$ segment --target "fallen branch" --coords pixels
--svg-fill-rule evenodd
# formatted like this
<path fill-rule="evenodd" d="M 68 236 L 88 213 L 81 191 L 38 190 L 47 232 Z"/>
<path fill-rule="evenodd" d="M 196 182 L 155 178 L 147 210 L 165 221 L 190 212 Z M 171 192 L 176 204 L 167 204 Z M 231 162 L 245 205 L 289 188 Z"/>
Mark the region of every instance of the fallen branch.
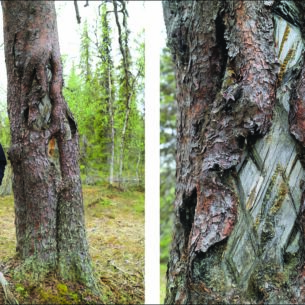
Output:
<path fill-rule="evenodd" d="M 12 293 L 9 289 L 9 284 L 6 280 L 2 272 L 0 272 L 0 282 L 3 288 L 4 294 L 5 294 L 5 298 L 7 302 L 5 303 L 10 304 L 19 304 Z"/>

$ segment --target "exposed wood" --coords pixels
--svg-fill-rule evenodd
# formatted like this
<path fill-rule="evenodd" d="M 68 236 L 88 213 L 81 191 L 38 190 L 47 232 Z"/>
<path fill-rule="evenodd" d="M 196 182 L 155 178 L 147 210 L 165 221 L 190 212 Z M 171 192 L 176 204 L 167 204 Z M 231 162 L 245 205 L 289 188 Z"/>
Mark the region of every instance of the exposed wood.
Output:
<path fill-rule="evenodd" d="M 84 222 L 82 192 L 78 161 L 79 155 L 77 125 L 62 95 L 63 80 L 54 1 L 2 1 L 4 24 L 5 55 L 8 78 L 8 112 L 10 121 L 11 147 L 8 154 L 13 168 L 13 185 L 16 220 L 17 252 L 23 263 L 19 272 L 38 278 L 54 270 L 65 279 L 78 280 L 93 287 L 93 279 Z M 57 161 L 48 153 L 53 141 L 58 148 Z"/>
<path fill-rule="evenodd" d="M 289 129 L 302 144 L 304 113 L 302 98 L 304 85 L 301 80 L 291 101 L 292 90 L 304 61 L 300 57 L 304 46 L 298 25 L 302 23 L 298 19 L 294 25 L 288 24 L 279 14 L 279 4 L 272 1 L 234 1 L 191 2 L 187 1 L 163 1 L 164 15 L 169 44 L 176 64 L 177 98 L 178 103 L 177 134 L 177 160 L 175 210 L 176 216 L 174 233 L 167 275 L 167 294 L 165 303 L 178 304 L 227 302 L 232 303 L 257 302 L 290 303 L 299 298 L 300 284 L 283 289 L 277 289 L 286 282 L 296 282 L 297 261 L 303 261 L 300 245 L 304 237 L 299 224 L 303 192 L 299 185 L 304 177 L 303 148 L 290 136 Z M 297 8 L 289 3 L 293 13 L 291 18 L 299 18 Z M 276 278 L 287 276 L 282 281 Z"/>
<path fill-rule="evenodd" d="M 7 304 L 19 304 L 18 302 L 12 293 L 9 288 L 9 284 L 5 278 L 2 272 L 0 272 L 0 282 L 2 286 L 5 296 L 5 297 Z"/>

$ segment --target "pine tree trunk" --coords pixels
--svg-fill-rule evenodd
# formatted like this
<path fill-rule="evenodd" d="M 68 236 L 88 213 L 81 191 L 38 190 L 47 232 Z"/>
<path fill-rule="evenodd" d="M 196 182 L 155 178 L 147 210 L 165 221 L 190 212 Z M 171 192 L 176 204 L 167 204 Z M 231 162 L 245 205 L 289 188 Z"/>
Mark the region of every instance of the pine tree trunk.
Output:
<path fill-rule="evenodd" d="M 38 278 L 51 271 L 56 271 L 63 279 L 79 280 L 90 286 L 94 285 L 84 223 L 84 215 L 81 182 L 78 161 L 79 156 L 78 145 L 78 134 L 75 122 L 62 95 L 62 86 L 63 82 L 54 1 L 2 1 L 4 21 L 4 36 L 5 52 L 8 80 L 8 110 L 10 122 L 11 138 L 11 147 L 9 151 L 9 158 L 12 164 L 13 172 L 13 187 L 15 203 L 17 246 L 17 252 L 24 263 L 21 269 L 24 273 L 28 272 L 33 273 L 33 277 Z M 60 168 L 57 168 L 47 147 L 55 140 L 58 147 Z"/>
<path fill-rule="evenodd" d="M 304 160 L 304 103 L 301 99 L 304 95 L 303 40 L 298 26 L 304 23 L 296 7 L 290 0 L 294 20 L 301 19 L 294 25 L 290 25 L 278 15 L 278 4 L 271 1 L 167 1 L 163 2 L 164 14 L 169 43 L 176 66 L 178 112 L 177 117 L 177 160 L 174 234 L 168 267 L 166 304 L 196 304 L 224 302 L 230 303 L 261 302 L 280 304 L 305 301 L 302 275 L 304 243 Z"/>

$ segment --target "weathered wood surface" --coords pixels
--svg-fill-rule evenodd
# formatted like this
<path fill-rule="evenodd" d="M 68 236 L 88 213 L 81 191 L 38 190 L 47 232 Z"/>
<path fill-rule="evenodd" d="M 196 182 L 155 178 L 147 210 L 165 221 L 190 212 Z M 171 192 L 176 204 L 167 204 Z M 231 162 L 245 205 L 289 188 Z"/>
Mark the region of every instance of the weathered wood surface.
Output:
<path fill-rule="evenodd" d="M 282 1 L 292 8 L 295 23 L 291 24 L 278 15 L 278 4 L 273 1 L 243 1 L 235 0 L 225 7 L 218 1 L 199 3 L 185 1 L 164 3 L 164 12 L 169 40 L 176 64 L 178 113 L 177 146 L 177 178 L 175 208 L 176 216 L 173 240 L 169 265 L 166 303 L 185 304 L 226 302 L 231 303 L 265 302 L 276 304 L 305 302 L 301 268 L 304 263 L 303 252 L 304 236 L 302 224 L 303 202 L 305 184 L 303 123 L 305 118 L 303 100 L 305 79 L 303 69 L 304 44 L 299 22 L 302 18 L 293 2 Z"/>
<path fill-rule="evenodd" d="M 256 285 L 258 290 L 276 291 L 277 296 L 272 303 L 290 301 L 284 298 L 280 299 L 281 293 L 278 287 L 274 287 L 272 276 L 282 273 L 289 277 L 296 273 L 297 266 L 296 262 L 301 259 L 301 253 L 300 242 L 302 241 L 300 228 L 297 223 L 297 219 L 300 209 L 305 173 L 298 154 L 298 143 L 290 136 L 288 121 L 288 114 L 284 107 L 287 103 L 286 97 L 282 96 L 275 106 L 274 120 L 270 133 L 265 137 L 256 141 L 253 146 L 250 142 L 238 170 L 238 176 L 236 180 L 236 186 L 239 196 L 239 203 L 238 220 L 228 242 L 226 249 L 223 254 L 227 285 L 236 283 L 246 289 L 252 289 Z M 267 274 L 267 267 L 271 269 L 270 279 L 259 279 L 258 272 Z M 278 97 L 281 90 L 279 88 Z"/>

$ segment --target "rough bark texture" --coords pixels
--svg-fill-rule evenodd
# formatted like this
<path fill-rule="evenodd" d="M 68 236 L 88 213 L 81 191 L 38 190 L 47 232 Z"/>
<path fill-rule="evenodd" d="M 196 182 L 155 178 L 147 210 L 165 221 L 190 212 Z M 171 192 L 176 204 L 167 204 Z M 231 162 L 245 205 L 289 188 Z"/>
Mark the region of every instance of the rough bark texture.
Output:
<path fill-rule="evenodd" d="M 297 84 L 289 111 L 289 100 L 303 60 L 296 59 L 303 48 L 302 38 L 298 35 L 290 48 L 286 47 L 287 36 L 293 28 L 282 32 L 282 26 L 274 27 L 282 22 L 275 18 L 276 4 L 271 1 L 235 1 L 163 1 L 164 15 L 169 43 L 176 65 L 178 113 L 177 118 L 177 174 L 175 208 L 176 216 L 172 246 L 167 275 L 168 279 L 166 303 L 187 304 L 225 302 L 231 303 L 254 302 L 287 303 L 300 301 L 302 297 L 300 277 L 294 287 L 291 283 L 303 261 L 302 252 L 303 229 L 300 225 L 303 201 L 300 183 L 304 175 L 302 164 L 303 148 L 289 135 L 289 129 L 298 141 L 302 143 L 304 131 L 304 101 L 302 75 Z M 277 31 L 282 34 L 281 42 L 275 39 Z M 290 127 L 288 124 L 288 114 L 290 110 Z"/>
<path fill-rule="evenodd" d="M 9 151 L 9 156 L 13 169 L 13 187 L 15 203 L 17 246 L 17 252 L 24 262 L 22 269 L 23 273 L 29 271 L 38 277 L 50 271 L 57 271 L 60 276 L 66 279 L 80 280 L 89 285 L 93 284 L 92 273 L 84 224 L 84 216 L 81 185 L 78 162 L 78 136 L 76 124 L 62 95 L 62 88 L 63 82 L 54 3 L 50 1 L 2 1 L 4 21 L 4 34 L 5 52 L 8 80 L 8 110 L 10 122 L 11 138 L 11 147 Z M 58 156 L 53 153 L 53 149 L 49 147 L 55 143 L 58 148 Z"/>

